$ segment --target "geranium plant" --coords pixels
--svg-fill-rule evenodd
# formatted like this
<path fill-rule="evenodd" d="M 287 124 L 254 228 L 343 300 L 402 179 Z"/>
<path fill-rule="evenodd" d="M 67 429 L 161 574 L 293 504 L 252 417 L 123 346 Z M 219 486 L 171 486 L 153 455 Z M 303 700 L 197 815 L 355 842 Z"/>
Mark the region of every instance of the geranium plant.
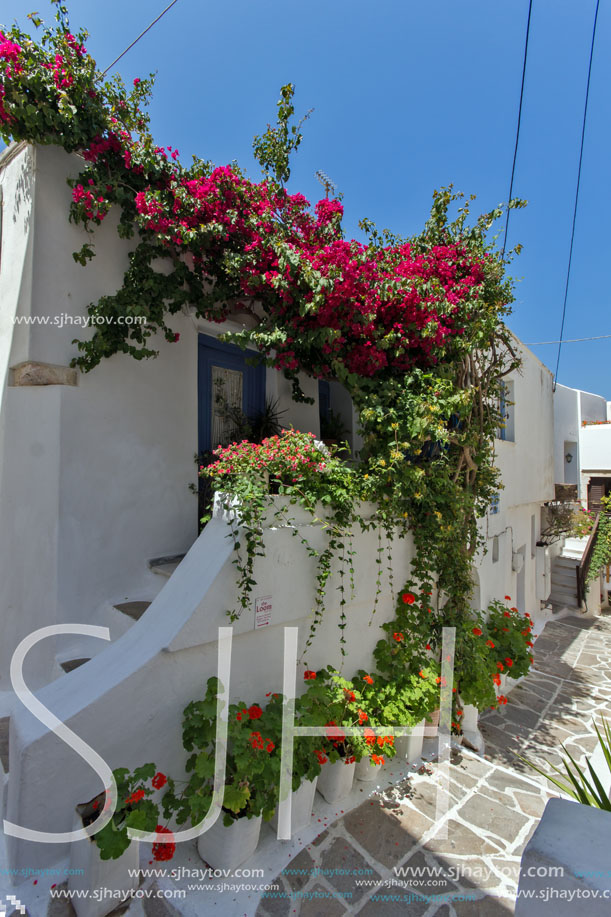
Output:
<path fill-rule="evenodd" d="M 366 709 L 361 691 L 361 682 L 352 681 L 341 676 L 331 665 L 315 672 L 307 670 L 304 677 L 308 685 L 306 691 L 296 700 L 296 718 L 300 725 L 324 727 L 327 733 L 318 740 L 314 753 L 321 765 L 329 761 L 333 763 L 341 759 L 348 763 L 359 760 L 370 753 L 371 744 L 361 735 L 352 736 L 345 731 L 346 727 L 364 726 L 369 720 L 369 714 Z"/>
<path fill-rule="evenodd" d="M 230 705 L 228 711 L 228 745 L 226 767 L 226 780 L 222 807 L 224 824 L 228 826 L 237 819 L 263 815 L 264 820 L 270 820 L 276 808 L 280 769 L 280 745 L 282 717 L 282 705 L 279 695 L 272 698 L 264 708 L 256 703 L 247 704 L 242 702 Z M 214 744 L 216 737 L 217 698 L 220 688 L 219 680 L 215 677 L 208 679 L 204 700 L 189 702 L 183 713 L 183 746 L 189 754 L 185 765 L 187 773 L 191 775 L 179 793 L 176 779 L 168 778 L 168 790 L 162 800 L 165 817 L 173 816 L 180 826 L 190 817 L 192 825 L 199 824 L 211 807 L 215 764 Z"/>
<path fill-rule="evenodd" d="M 131 772 L 125 768 L 114 769 L 113 774 L 117 785 L 118 797 L 117 807 L 110 821 L 98 832 L 91 837 L 99 849 L 101 859 L 115 859 L 121 856 L 130 844 L 128 828 L 152 832 L 166 832 L 167 828 L 159 825 L 159 805 L 152 797 L 167 784 L 167 777 L 156 769 L 152 762 L 138 768 Z M 93 824 L 109 803 L 104 801 L 108 798 L 106 793 L 101 793 L 90 802 L 77 806 L 77 811 L 81 817 L 85 826 Z M 153 852 L 155 859 L 170 859 L 176 847 L 168 831 L 168 842 L 164 844 L 155 844 Z"/>

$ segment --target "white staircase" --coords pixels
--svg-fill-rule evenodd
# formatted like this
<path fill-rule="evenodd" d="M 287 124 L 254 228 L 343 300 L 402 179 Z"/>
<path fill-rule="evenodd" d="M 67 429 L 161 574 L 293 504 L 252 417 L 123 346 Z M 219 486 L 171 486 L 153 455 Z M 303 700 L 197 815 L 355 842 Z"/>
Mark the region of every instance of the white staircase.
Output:
<path fill-rule="evenodd" d="M 576 570 L 582 559 L 588 538 L 567 538 L 561 553 L 552 559 L 551 570 L 551 592 L 549 600 L 555 613 L 566 608 L 576 610 L 579 606 L 577 595 L 577 577 Z"/>

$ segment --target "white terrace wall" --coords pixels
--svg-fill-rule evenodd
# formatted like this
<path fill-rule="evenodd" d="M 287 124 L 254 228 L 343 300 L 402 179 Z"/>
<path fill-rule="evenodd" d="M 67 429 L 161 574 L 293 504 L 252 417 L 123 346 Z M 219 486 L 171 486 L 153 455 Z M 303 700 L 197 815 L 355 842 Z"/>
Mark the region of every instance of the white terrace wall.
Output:
<path fill-rule="evenodd" d="M 91 746 L 113 767 L 132 767 L 153 760 L 161 770 L 182 777 L 181 712 L 188 702 L 202 695 L 207 678 L 217 673 L 217 628 L 229 625 L 225 612 L 235 599 L 235 570 L 226 521 L 214 517 L 144 616 L 122 637 L 83 666 L 38 691 L 37 698 Z M 314 582 L 314 561 L 307 557 L 298 537 L 291 537 L 283 527 L 266 531 L 266 557 L 258 559 L 255 571 L 256 596 L 272 596 L 272 624 L 255 630 L 253 613 L 244 616 L 235 624 L 230 699 L 264 703 L 267 692 L 282 691 L 284 626 L 299 626 L 300 655 L 308 634 Z M 12 718 L 8 820 L 32 829 L 62 831 L 71 829 L 75 806 L 101 791 L 100 780 L 85 762 L 21 706 Z M 346 655 L 340 653 L 338 573 L 334 573 L 329 583 L 324 621 L 306 658 L 309 669 L 334 664 L 350 677 L 360 668 L 373 669 L 372 650 L 383 633 L 378 626 L 393 617 L 395 602 L 384 574 L 379 608 L 372 619 L 376 582 L 377 533 L 355 534 L 355 591 L 347 606 Z M 11 864 L 50 865 L 67 852 L 65 847 L 8 839 Z M 413 549 L 409 538 L 392 546 L 392 564 L 396 585 L 406 580 Z M 298 532 L 319 548 L 326 538 L 320 526 L 307 525 L 303 514 Z M 297 691 L 302 691 L 305 660 L 297 668 Z"/>
<path fill-rule="evenodd" d="M 81 162 L 56 148 L 18 145 L 0 156 L 4 224 L 0 255 L 0 377 L 2 384 L 0 427 L 0 609 L 3 637 L 0 653 L 0 690 L 8 688 L 8 663 L 18 641 L 38 627 L 55 622 L 100 622 L 105 608 L 119 601 L 154 598 L 161 581 L 147 567 L 147 559 L 186 551 L 197 537 L 197 504 L 187 485 L 196 480 L 198 331 L 212 332 L 212 328 L 184 313 L 173 317 L 172 326 L 181 336 L 177 345 L 152 339 L 152 346 L 160 350 L 158 359 L 138 362 L 122 354 L 105 361 L 90 374 L 78 374 L 77 385 L 12 386 L 9 369 L 27 360 L 66 367 L 77 352 L 72 340 L 90 333 L 73 324 L 13 324 L 13 318 L 30 319 L 85 316 L 88 303 L 120 287 L 132 243 L 117 238 L 112 213 L 93 237 L 98 256 L 85 268 L 75 263 L 71 254 L 93 238 L 67 221 L 71 193 L 65 178 L 78 173 Z M 268 370 L 268 394 L 289 410 L 282 421 L 318 433 L 318 406 L 292 404 L 289 385 L 276 371 Z M 33 652 L 27 672 L 35 688 L 50 681 L 55 651 L 53 640 Z M 313 380 L 305 380 L 312 394 L 317 393 Z"/>

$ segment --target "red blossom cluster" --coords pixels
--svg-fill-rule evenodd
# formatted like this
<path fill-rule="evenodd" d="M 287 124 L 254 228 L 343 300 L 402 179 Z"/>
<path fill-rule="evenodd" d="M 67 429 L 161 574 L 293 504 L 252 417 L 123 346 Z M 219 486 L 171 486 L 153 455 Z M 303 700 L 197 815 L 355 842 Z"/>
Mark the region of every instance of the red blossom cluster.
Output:
<path fill-rule="evenodd" d="M 176 846 L 173 833 L 166 827 L 157 824 L 155 831 L 168 836 L 168 842 L 157 842 L 153 844 L 152 849 L 153 859 L 157 861 L 166 861 L 172 859 L 176 850 Z"/>
<path fill-rule="evenodd" d="M 298 482 L 307 471 L 323 471 L 325 467 L 324 456 L 316 446 L 314 434 L 290 430 L 282 434 L 264 439 L 260 444 L 246 441 L 231 444 L 224 448 L 219 446 L 214 452 L 217 461 L 205 469 L 206 475 L 216 479 L 238 473 L 243 473 L 246 468 L 251 472 L 266 472 L 272 475 L 292 474 L 292 482 Z"/>
<path fill-rule="evenodd" d="M 263 737 L 261 733 L 257 731 L 250 732 L 249 740 L 253 749 L 256 750 L 264 750 L 269 754 L 274 750 L 275 746 L 271 739 Z"/>

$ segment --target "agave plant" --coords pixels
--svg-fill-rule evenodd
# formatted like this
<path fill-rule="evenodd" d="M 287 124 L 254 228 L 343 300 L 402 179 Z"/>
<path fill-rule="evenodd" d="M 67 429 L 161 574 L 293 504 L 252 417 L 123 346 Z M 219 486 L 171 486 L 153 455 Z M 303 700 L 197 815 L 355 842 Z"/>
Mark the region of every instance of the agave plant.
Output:
<path fill-rule="evenodd" d="M 521 760 L 552 783 L 562 791 L 580 803 L 611 812 L 611 801 L 589 759 L 586 758 L 587 771 L 578 764 L 563 744 L 563 750 L 569 759 L 563 759 L 564 770 L 550 763 L 550 766 L 562 780 L 547 773 L 525 758 L 518 756 Z M 611 726 L 602 718 L 602 734 L 597 725 L 594 724 L 599 744 L 602 749 L 607 766 L 611 773 Z M 568 776 L 570 783 L 564 782 Z"/>

